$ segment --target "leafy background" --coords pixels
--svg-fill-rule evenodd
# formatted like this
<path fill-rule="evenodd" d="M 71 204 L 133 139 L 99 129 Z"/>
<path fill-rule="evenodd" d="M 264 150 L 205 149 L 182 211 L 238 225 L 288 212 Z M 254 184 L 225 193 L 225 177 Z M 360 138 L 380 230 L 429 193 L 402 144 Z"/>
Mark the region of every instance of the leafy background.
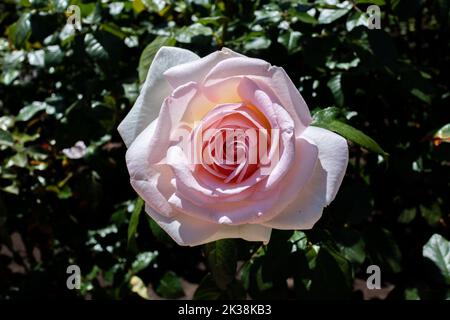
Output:
<path fill-rule="evenodd" d="M 319 298 L 444 299 L 450 297 L 449 166 L 450 97 L 449 0 L 274 1 L 140 0 L 125 1 L 59 0 L 3 0 L 0 6 L 0 298 L 138 299 L 185 298 L 208 299 L 232 298 L 309 299 Z M 142 212 L 142 203 L 131 189 L 124 160 L 125 148 L 115 128 L 132 106 L 156 50 L 163 44 L 187 48 L 203 56 L 224 46 L 285 68 L 314 113 L 315 124 L 340 132 L 350 140 L 350 162 L 340 193 L 312 231 L 274 231 L 268 246 L 237 240 L 226 240 L 195 248 L 179 247 Z M 374 264 L 381 267 L 383 290 L 364 291 L 368 266 Z M 381 30 L 369 30 L 364 12 L 370 3 L 379 5 L 382 13 Z M 72 264 L 79 264 L 82 275 L 81 290 L 68 290 L 66 268 Z M 79 32 L 66 25 L 69 4 L 79 5 L 82 17 L 82 28 Z"/>

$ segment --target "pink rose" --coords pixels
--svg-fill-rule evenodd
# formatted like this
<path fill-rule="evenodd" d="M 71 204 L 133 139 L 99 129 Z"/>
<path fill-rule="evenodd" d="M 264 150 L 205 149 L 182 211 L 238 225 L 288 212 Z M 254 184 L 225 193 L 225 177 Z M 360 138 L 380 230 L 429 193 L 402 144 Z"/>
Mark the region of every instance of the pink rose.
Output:
<path fill-rule="evenodd" d="M 118 129 L 127 147 L 126 160 L 132 186 L 144 200 L 146 212 L 180 245 L 197 245 L 225 238 L 241 238 L 251 241 L 269 241 L 272 228 L 281 229 L 311 229 L 321 216 L 323 209 L 334 199 L 344 176 L 348 160 L 348 148 L 346 140 L 333 132 L 309 125 L 312 120 L 306 103 L 284 70 L 259 59 L 249 58 L 225 48 L 202 58 L 187 50 L 173 47 L 163 47 L 156 54 L 136 103 Z"/>

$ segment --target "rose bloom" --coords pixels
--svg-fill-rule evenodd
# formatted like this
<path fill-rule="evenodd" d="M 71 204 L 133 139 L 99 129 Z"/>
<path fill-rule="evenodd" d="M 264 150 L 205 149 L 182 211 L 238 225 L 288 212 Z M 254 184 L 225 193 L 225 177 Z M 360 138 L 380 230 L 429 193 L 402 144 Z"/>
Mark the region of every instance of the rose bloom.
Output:
<path fill-rule="evenodd" d="M 145 202 L 145 210 L 178 244 L 194 246 L 224 238 L 242 238 L 247 240 L 269 242 L 271 229 L 311 229 L 322 215 L 323 210 L 335 197 L 344 176 L 348 161 L 348 148 L 346 140 L 333 132 L 310 125 L 312 120 L 308 107 L 297 89 L 284 70 L 260 59 L 250 58 L 225 48 L 202 58 L 190 51 L 174 47 L 162 47 L 155 56 L 137 101 L 118 129 L 127 147 L 126 160 L 132 186 Z M 238 139 L 230 133 L 250 130 L 258 135 L 245 134 Z"/>

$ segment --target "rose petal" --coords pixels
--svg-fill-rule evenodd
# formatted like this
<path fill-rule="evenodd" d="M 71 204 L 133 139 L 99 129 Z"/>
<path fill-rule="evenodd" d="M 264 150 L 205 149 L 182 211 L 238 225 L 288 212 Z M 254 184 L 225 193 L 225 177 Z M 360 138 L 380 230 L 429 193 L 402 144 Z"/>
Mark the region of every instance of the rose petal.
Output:
<path fill-rule="evenodd" d="M 271 195 L 257 201 L 238 201 L 233 203 L 217 202 L 215 205 L 211 204 L 197 205 L 185 197 L 181 195 L 178 191 L 172 195 L 169 201 L 178 211 L 190 216 L 213 223 L 218 224 L 241 225 L 249 223 L 256 223 L 268 212 L 276 205 L 279 198 L 280 190 L 273 190 Z"/>
<path fill-rule="evenodd" d="M 263 223 L 263 225 L 274 228 L 284 230 L 299 230 L 310 229 L 320 219 L 324 207 L 326 203 L 327 185 L 327 173 L 323 168 L 319 159 L 317 162 L 312 176 L 306 185 L 301 190 L 298 194 L 295 200 L 290 203 L 282 212 L 272 219 Z"/>
<path fill-rule="evenodd" d="M 296 87 L 283 69 L 279 67 L 273 66 L 263 60 L 245 57 L 226 59 L 220 62 L 209 72 L 204 81 L 203 85 L 206 97 L 216 103 L 239 102 L 235 93 L 242 78 L 246 77 L 252 79 L 258 86 L 263 91 L 271 97 L 272 102 L 278 103 L 286 109 L 294 121 L 297 135 L 301 133 L 312 121 L 309 110 L 304 100 Z M 229 100 L 232 96 L 232 101 Z"/>
<path fill-rule="evenodd" d="M 330 131 L 320 128 L 310 126 L 304 132 L 302 137 L 312 140 L 317 145 L 319 152 L 319 160 L 316 164 L 313 175 L 298 194 L 295 200 L 291 202 L 283 212 L 271 220 L 264 223 L 264 225 L 274 228 L 281 229 L 310 229 L 318 221 L 322 214 L 323 208 L 329 204 L 335 197 L 344 176 L 348 161 L 348 148 L 346 140 L 340 136 Z"/>
<path fill-rule="evenodd" d="M 266 243 L 270 240 L 271 228 L 266 227 L 259 225 L 251 225 L 251 224 L 236 226 L 223 225 L 206 222 L 183 214 L 178 214 L 173 217 L 168 218 L 160 215 L 146 205 L 146 212 L 157 222 L 159 226 L 171 236 L 174 241 L 181 245 L 195 246 L 226 238 L 242 238 L 249 241 L 262 241 Z"/>
<path fill-rule="evenodd" d="M 279 148 L 278 151 L 279 159 L 271 159 L 271 161 L 275 161 L 277 163 L 270 163 L 273 167 L 268 178 L 262 184 L 265 188 L 259 192 L 268 191 L 281 180 L 292 165 L 295 155 L 294 121 L 290 116 L 287 111 L 277 104 L 272 102 L 267 94 L 259 89 L 258 87 L 251 79 L 244 77 L 241 81 L 237 90 L 239 94 L 245 101 L 249 101 L 252 105 L 256 106 L 269 120 L 271 124 L 271 129 L 279 129 L 280 131 L 281 145 L 273 144 L 272 148 Z"/>
<path fill-rule="evenodd" d="M 130 176 L 131 184 L 138 194 L 151 206 L 160 213 L 167 216 L 171 214 L 171 208 L 167 201 L 170 195 L 162 193 L 159 184 L 163 184 L 162 188 L 168 190 L 171 178 L 172 177 L 167 175 L 160 179 L 163 164 L 159 163 L 166 157 L 167 150 L 171 144 L 170 137 L 173 128 L 177 126 L 184 112 L 188 107 L 190 102 L 197 92 L 197 87 L 195 83 L 189 83 L 178 88 L 168 97 L 164 101 L 159 117 L 154 121 L 142 132 L 138 136 L 130 146 L 126 154 L 126 161 Z"/>
<path fill-rule="evenodd" d="M 172 87 L 172 88 L 176 88 L 179 86 L 191 81 L 201 83 L 208 72 L 218 63 L 223 60 L 235 57 L 241 57 L 243 56 L 227 48 L 222 48 L 222 51 L 216 51 L 198 60 L 191 62 L 180 64 L 171 68 L 164 72 L 164 75 Z"/>
<path fill-rule="evenodd" d="M 273 71 L 270 81 L 264 81 L 267 85 L 280 100 L 280 103 L 293 117 L 292 112 L 299 117 L 301 122 L 305 127 L 309 125 L 312 121 L 309 109 L 306 103 L 301 95 L 299 91 L 295 86 L 283 68 L 274 66 L 272 69 Z M 262 81 L 255 80 L 263 90 L 265 90 Z"/>
<path fill-rule="evenodd" d="M 348 147 L 346 139 L 335 133 L 325 129 L 312 126 L 310 126 L 304 131 L 303 136 L 313 141 L 319 147 L 319 158 L 323 167 L 326 172 L 327 182 L 327 192 L 325 205 L 327 205 L 333 201 L 339 189 L 346 171 L 348 160 Z"/>
<path fill-rule="evenodd" d="M 174 47 L 162 47 L 157 53 L 149 69 L 146 80 L 136 101 L 133 107 L 124 119 L 119 125 L 118 130 L 128 148 L 135 139 L 159 114 L 163 101 L 173 90 L 169 84 L 164 78 L 163 73 L 168 69 L 179 64 L 200 59 L 197 55 L 188 50 Z"/>
<path fill-rule="evenodd" d="M 154 136 L 155 129 L 157 120 L 155 120 L 137 137 L 128 150 L 126 154 L 126 161 L 130 177 L 131 184 L 135 191 L 143 198 L 145 202 L 149 204 L 161 214 L 168 216 L 172 215 L 172 209 L 167 200 L 170 195 L 170 191 L 163 194 L 162 189 L 170 190 L 170 176 L 169 178 L 165 175 L 161 177 L 161 168 L 155 168 L 148 160 L 152 151 L 149 147 L 148 139 Z M 161 184 L 164 186 L 161 188 Z"/>
<path fill-rule="evenodd" d="M 195 201 L 197 203 L 206 205 L 208 204 L 217 205 L 218 200 L 225 202 L 235 200 L 240 200 L 242 196 L 248 196 L 245 191 L 251 187 L 255 182 L 249 180 L 241 184 L 215 184 L 210 180 L 211 185 L 207 185 L 198 177 L 194 175 L 194 167 L 184 153 L 180 146 L 171 146 L 167 152 L 167 162 L 171 167 L 174 173 L 176 187 L 178 192 L 183 194 L 190 198 L 191 201 Z M 222 186 L 227 186 L 227 189 L 219 188 Z"/>

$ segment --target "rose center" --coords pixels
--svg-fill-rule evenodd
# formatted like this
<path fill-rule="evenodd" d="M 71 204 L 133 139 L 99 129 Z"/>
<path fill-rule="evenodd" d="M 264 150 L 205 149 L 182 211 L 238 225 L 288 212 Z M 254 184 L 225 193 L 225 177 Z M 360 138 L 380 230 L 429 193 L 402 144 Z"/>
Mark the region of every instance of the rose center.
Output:
<path fill-rule="evenodd" d="M 200 170 L 209 175 L 225 183 L 241 183 L 254 174 L 261 164 L 261 160 L 266 157 L 270 149 L 271 144 L 270 140 L 271 136 L 269 120 L 254 106 L 242 103 L 240 104 L 229 104 L 216 106 L 203 120 L 200 124 L 201 128 L 193 131 L 202 136 L 198 141 L 202 143 L 196 148 L 200 155 L 200 163 L 196 165 L 196 170 Z"/>

